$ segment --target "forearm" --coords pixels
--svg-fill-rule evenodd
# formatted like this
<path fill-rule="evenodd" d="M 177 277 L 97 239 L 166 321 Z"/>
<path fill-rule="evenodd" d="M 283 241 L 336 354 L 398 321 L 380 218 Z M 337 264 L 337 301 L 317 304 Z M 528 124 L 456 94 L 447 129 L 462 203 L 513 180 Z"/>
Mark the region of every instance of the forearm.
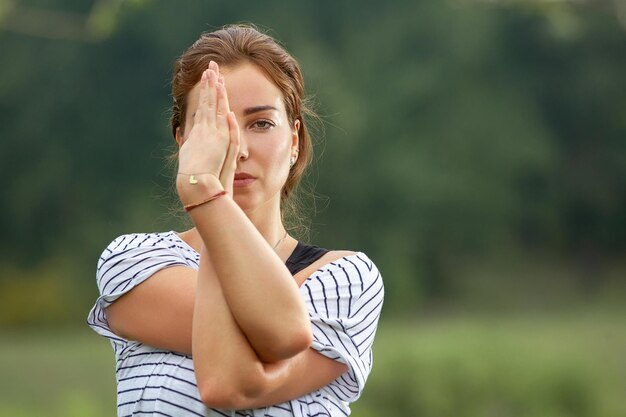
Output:
<path fill-rule="evenodd" d="M 199 389 L 203 402 L 210 407 L 226 409 L 246 409 L 263 407 L 291 400 L 323 387 L 341 375 L 346 369 L 345 365 L 324 357 L 310 348 L 288 359 L 269 364 L 262 363 L 237 325 L 224 298 L 219 280 L 205 255 L 201 260 L 194 311 L 192 344 L 193 348 L 194 368 Z"/>
<path fill-rule="evenodd" d="M 211 255 L 211 263 L 219 279 L 224 296 L 237 323 L 261 359 L 267 362 L 271 362 L 289 357 L 305 349 L 310 345 L 311 333 L 308 315 L 296 283 L 282 261 L 270 247 L 244 213 L 231 198 L 225 196 L 191 211 L 192 218 L 207 250 Z"/>
<path fill-rule="evenodd" d="M 262 407 L 287 401 L 299 397 L 310 390 L 306 387 L 302 387 L 297 384 L 286 384 L 291 373 L 302 364 L 303 353 L 286 360 L 270 364 L 262 363 L 236 322 L 230 311 L 214 269 L 205 253 L 201 260 L 193 317 L 192 352 L 197 383 L 202 400 L 209 407 L 228 409 L 242 409 Z M 287 389 L 278 389 L 285 384 Z M 307 380 L 303 376 L 298 380 Z"/>
<path fill-rule="evenodd" d="M 205 254 L 201 258 L 201 262 L 197 285 L 192 326 L 192 352 L 196 377 L 201 398 L 207 406 L 219 408 L 232 408 L 236 404 L 241 403 L 241 398 L 251 395 L 250 391 L 258 384 L 258 378 L 264 369 L 262 364 L 237 324 L 227 305 L 219 282 Z"/>
<path fill-rule="evenodd" d="M 292 356 L 308 347 L 312 337 L 307 312 L 296 285 L 285 266 L 241 209 L 231 198 L 235 172 L 237 168 L 241 137 L 237 118 L 230 108 L 226 89 L 217 64 L 211 61 L 208 69 L 203 73 L 198 88 L 197 107 L 192 116 L 193 126 L 184 132 L 179 153 L 179 174 L 177 178 L 177 190 L 182 203 L 187 206 L 194 206 L 190 214 L 205 246 L 209 251 L 226 300 L 235 320 L 261 358 L 266 361 L 273 361 Z M 204 204 L 202 202 L 224 189 L 231 191 L 229 195 Z"/>

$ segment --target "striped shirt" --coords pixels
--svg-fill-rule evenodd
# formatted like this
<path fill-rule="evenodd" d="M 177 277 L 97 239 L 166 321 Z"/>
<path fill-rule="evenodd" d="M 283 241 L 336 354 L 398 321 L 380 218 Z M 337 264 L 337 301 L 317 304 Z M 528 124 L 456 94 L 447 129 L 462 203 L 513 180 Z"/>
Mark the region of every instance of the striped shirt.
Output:
<path fill-rule="evenodd" d="M 113 332 L 108 325 L 105 308 L 118 298 L 162 269 L 176 265 L 188 266 L 198 271 L 200 255 L 182 240 L 175 231 L 165 233 L 131 234 L 118 237 L 103 252 L 98 262 L 96 277 L 100 295 L 86 320 L 91 328 L 111 342 L 116 357 L 117 404 L 118 416 L 152 415 L 167 416 L 265 416 L 273 417 L 346 416 L 350 413 L 349 403 L 355 401 L 360 395 L 372 366 L 372 346 L 382 306 L 384 291 L 382 279 L 375 265 L 365 254 L 360 252 L 326 264 L 310 275 L 299 289 L 306 304 L 313 329 L 313 342 L 311 347 L 323 355 L 347 365 L 349 371 L 321 389 L 293 400 L 261 409 L 232 411 L 207 408 L 201 401 L 197 387 L 191 356 L 161 349 L 123 338 Z"/>

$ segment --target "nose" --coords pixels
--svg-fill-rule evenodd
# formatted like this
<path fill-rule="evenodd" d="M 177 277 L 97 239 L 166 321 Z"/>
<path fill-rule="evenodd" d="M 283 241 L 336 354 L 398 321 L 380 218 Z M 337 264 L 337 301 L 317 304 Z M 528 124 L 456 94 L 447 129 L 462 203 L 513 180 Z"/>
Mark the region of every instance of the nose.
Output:
<path fill-rule="evenodd" d="M 249 155 L 247 141 L 244 134 L 240 134 L 239 153 L 237 157 L 237 161 L 242 161 L 247 159 Z"/>

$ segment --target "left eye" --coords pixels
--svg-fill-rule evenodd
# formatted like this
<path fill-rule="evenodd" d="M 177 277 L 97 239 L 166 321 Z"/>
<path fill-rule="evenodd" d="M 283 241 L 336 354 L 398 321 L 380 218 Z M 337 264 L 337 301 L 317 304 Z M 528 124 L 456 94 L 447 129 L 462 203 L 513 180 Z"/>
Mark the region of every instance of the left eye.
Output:
<path fill-rule="evenodd" d="M 266 129 L 268 129 L 274 126 L 275 125 L 271 122 L 267 120 L 257 120 L 253 125 L 253 127 L 265 130 Z"/>

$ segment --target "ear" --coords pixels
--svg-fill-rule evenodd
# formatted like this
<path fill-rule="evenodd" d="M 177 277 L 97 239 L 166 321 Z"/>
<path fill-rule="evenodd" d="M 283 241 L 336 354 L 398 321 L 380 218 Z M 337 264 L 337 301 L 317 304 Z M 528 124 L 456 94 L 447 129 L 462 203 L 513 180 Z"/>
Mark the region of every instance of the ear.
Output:
<path fill-rule="evenodd" d="M 294 123 L 294 127 L 292 133 L 292 146 L 296 151 L 299 150 L 299 132 L 298 134 L 301 125 L 301 121 L 297 118 Z"/>
<path fill-rule="evenodd" d="M 175 138 L 178 145 L 180 148 L 184 142 L 183 134 L 180 126 L 179 125 L 176 129 L 176 131 Z"/>

